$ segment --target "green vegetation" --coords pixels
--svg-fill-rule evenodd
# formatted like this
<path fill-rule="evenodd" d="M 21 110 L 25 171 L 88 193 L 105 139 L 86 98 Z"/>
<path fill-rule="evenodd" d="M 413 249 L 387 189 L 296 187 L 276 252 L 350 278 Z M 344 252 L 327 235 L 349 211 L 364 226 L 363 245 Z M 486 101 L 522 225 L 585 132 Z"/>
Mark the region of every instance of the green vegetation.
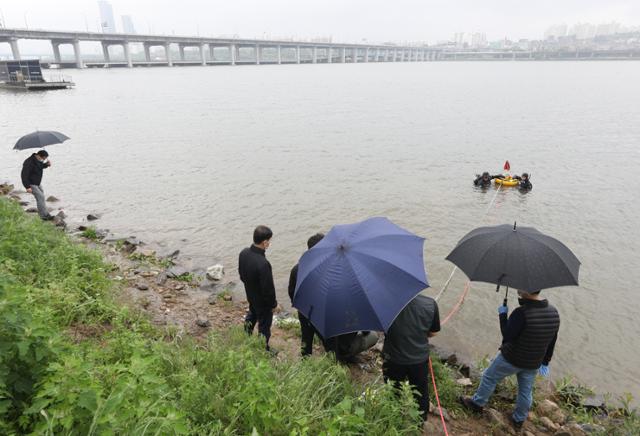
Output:
<path fill-rule="evenodd" d="M 139 261 L 151 265 L 157 266 L 163 268 L 169 268 L 174 263 L 170 260 L 165 258 L 159 258 L 154 255 L 148 255 L 136 252 L 134 252 L 127 257 L 132 260 Z"/>
<path fill-rule="evenodd" d="M 100 239 L 99 235 L 98 235 L 95 227 L 87 227 L 81 234 L 83 237 L 93 241 L 97 241 Z"/>
<path fill-rule="evenodd" d="M 270 357 L 257 337 L 248 338 L 239 328 L 212 335 L 203 343 L 172 337 L 152 326 L 145 317 L 118 304 L 113 296 L 118 292 L 107 276 L 109 268 L 98 253 L 71 242 L 64 234 L 48 224 L 26 216 L 17 205 L 0 198 L 0 377 L 0 434 L 70 434 L 268 434 L 272 435 L 335 434 L 420 434 L 418 413 L 407 386 L 398 396 L 388 385 L 374 384 L 362 386 L 352 381 L 347 370 L 328 357 L 284 361 Z"/>

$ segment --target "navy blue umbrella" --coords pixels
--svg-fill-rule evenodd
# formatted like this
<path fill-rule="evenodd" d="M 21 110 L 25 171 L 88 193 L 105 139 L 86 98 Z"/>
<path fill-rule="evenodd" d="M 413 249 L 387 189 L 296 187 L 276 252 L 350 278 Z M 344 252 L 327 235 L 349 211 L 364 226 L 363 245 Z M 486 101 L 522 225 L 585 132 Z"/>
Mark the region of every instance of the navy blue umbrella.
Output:
<path fill-rule="evenodd" d="M 35 131 L 20 138 L 15 145 L 13 149 L 21 150 L 33 148 L 41 148 L 48 145 L 62 143 L 70 138 L 65 135 L 56 131 Z"/>
<path fill-rule="evenodd" d="M 337 225 L 316 245 L 305 253 L 300 260 L 293 305 L 309 319 L 323 337 L 327 338 L 346 333 L 361 331 L 386 331 L 407 303 L 428 286 L 423 257 L 424 238 L 419 237 L 401 228 L 385 218 L 376 217 L 355 224 Z"/>

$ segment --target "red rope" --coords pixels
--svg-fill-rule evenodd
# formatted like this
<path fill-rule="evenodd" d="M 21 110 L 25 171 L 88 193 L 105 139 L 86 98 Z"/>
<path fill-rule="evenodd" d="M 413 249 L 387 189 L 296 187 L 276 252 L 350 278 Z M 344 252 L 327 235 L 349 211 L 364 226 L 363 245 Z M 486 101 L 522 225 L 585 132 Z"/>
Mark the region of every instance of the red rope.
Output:
<path fill-rule="evenodd" d="M 448 432 L 444 416 L 441 405 L 437 388 L 433 369 L 432 364 L 431 357 L 429 357 L 428 361 L 429 369 L 431 374 L 432 382 L 437 403 L 439 410 L 440 416 L 442 423 L 445 435 L 448 436 Z"/>
<path fill-rule="evenodd" d="M 459 310 L 463 303 L 470 289 L 471 282 L 467 281 L 463 292 L 459 300 L 449 313 L 447 315 L 441 323 L 441 325 L 442 325 L 446 324 L 455 313 Z"/>

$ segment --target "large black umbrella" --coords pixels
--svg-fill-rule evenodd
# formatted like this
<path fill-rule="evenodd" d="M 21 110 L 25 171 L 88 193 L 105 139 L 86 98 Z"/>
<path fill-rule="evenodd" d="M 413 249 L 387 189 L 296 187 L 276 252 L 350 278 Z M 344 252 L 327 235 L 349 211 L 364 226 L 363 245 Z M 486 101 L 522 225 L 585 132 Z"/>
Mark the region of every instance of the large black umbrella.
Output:
<path fill-rule="evenodd" d="M 446 258 L 460 268 L 471 280 L 496 284 L 514 288 L 528 292 L 532 292 L 554 287 L 570 285 L 578 285 L 578 278 L 580 262 L 574 254 L 561 242 L 530 227 L 518 227 L 509 224 L 477 228 L 464 236 L 453 250 Z"/>
<path fill-rule="evenodd" d="M 61 143 L 71 138 L 59 132 L 55 131 L 36 131 L 22 137 L 15 143 L 14 149 L 21 150 L 33 148 L 41 148 L 48 145 Z"/>

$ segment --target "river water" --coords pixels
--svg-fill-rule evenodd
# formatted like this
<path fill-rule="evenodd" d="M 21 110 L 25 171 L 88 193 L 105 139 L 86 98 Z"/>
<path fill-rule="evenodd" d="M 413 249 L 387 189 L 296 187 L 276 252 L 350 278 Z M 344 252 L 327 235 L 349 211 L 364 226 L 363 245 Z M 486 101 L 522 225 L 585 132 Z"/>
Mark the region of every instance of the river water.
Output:
<path fill-rule="evenodd" d="M 433 296 L 442 286 L 453 268 L 444 258 L 464 233 L 483 224 L 513 223 L 532 226 L 565 242 L 582 261 L 581 286 L 544 291 L 561 312 L 562 325 L 552 369 L 553 376 L 570 374 L 601 391 L 640 393 L 639 261 L 636 247 L 640 244 L 640 195 L 636 178 L 640 163 L 640 62 L 443 62 L 437 63 L 306 65 L 89 70 L 73 72 L 75 90 L 34 93 L 0 92 L 0 180 L 19 181 L 20 164 L 28 153 L 9 150 L 19 136 L 37 128 L 61 130 L 73 140 L 49 148 L 53 167 L 45 172 L 44 187 L 73 218 L 93 211 L 102 215 L 98 225 L 172 248 L 178 248 L 204 266 L 222 260 L 229 279 L 235 279 L 237 253 L 250 243 L 253 226 L 267 223 L 276 233 L 268 254 L 273 265 L 280 299 L 285 302 L 288 272 L 305 248 L 306 238 L 333 225 L 381 215 L 426 238 L 425 259 Z M 502 300 L 490 285 L 474 284 L 467 300 L 436 341 L 475 359 L 494 354 L 500 342 L 496 309 Z M 480 191 L 471 187 L 474 174 L 483 171 L 500 172 L 505 158 L 510 160 L 513 172 L 532 172 L 533 191 L 525 195 L 510 189 L 501 190 L 485 217 L 496 190 Z M 440 303 L 443 316 L 460 297 L 466 278 L 458 271 Z"/>

